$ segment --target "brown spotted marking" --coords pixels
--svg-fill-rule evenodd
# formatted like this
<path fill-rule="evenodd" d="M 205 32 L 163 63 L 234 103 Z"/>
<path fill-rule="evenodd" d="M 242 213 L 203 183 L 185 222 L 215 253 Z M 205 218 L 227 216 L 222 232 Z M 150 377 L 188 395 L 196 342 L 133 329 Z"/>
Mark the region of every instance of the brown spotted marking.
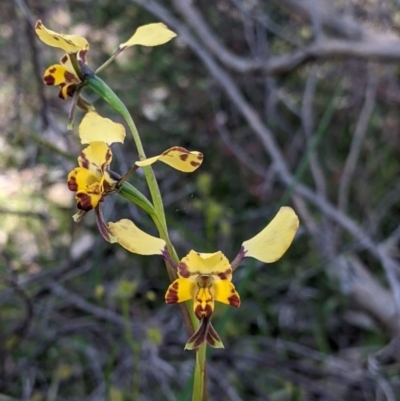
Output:
<path fill-rule="evenodd" d="M 81 152 L 79 160 L 79 163 L 82 168 L 89 169 L 89 165 L 90 163 L 86 156 L 84 152 Z"/>
<path fill-rule="evenodd" d="M 78 186 L 76 181 L 76 177 L 72 176 L 71 176 L 68 181 L 68 187 L 70 191 L 76 192 L 78 190 Z"/>
<path fill-rule="evenodd" d="M 219 272 L 215 274 L 222 280 L 226 280 L 230 278 L 232 273 L 232 269 L 230 268 L 229 267 L 226 271 L 222 272 Z"/>
<path fill-rule="evenodd" d="M 55 85 L 55 80 L 54 76 L 50 75 L 45 75 L 43 79 L 43 80 L 46 85 L 53 86 Z"/>
<path fill-rule="evenodd" d="M 229 304 L 237 308 L 240 306 L 240 299 L 235 290 L 233 289 L 231 290 L 232 294 L 228 299 Z"/>
<path fill-rule="evenodd" d="M 82 193 L 76 194 L 77 204 L 78 209 L 84 210 L 85 211 L 89 211 L 93 209 L 92 200 L 90 195 L 80 192 Z"/>
<path fill-rule="evenodd" d="M 57 37 L 58 36 L 53 35 L 53 39 L 55 39 L 57 41 L 61 40 Z"/>
<path fill-rule="evenodd" d="M 35 29 L 39 29 L 39 30 L 43 29 L 42 26 L 43 28 L 41 20 L 38 20 L 35 25 Z"/>
<path fill-rule="evenodd" d="M 183 153 L 185 154 L 180 154 L 179 157 L 183 162 L 184 160 L 184 162 L 188 159 L 189 155 L 188 153 Z"/>
<path fill-rule="evenodd" d="M 61 59 L 60 61 L 62 64 L 66 64 L 68 60 L 68 57 L 66 53 Z"/>
<path fill-rule="evenodd" d="M 210 304 L 207 303 L 203 308 L 201 304 L 197 305 L 194 311 L 194 312 L 196 316 L 199 320 L 203 318 L 203 317 L 208 318 L 212 315 L 213 311 L 213 310 Z"/>
<path fill-rule="evenodd" d="M 165 299 L 166 303 L 169 304 L 173 304 L 178 302 L 179 296 L 178 298 L 178 293 L 179 283 L 175 281 L 169 288 L 166 294 Z"/>
<path fill-rule="evenodd" d="M 178 265 L 178 275 L 181 277 L 186 278 L 190 277 L 191 274 L 186 263 L 182 262 L 181 261 Z"/>
<path fill-rule="evenodd" d="M 78 81 L 75 75 L 68 71 L 65 71 L 64 74 L 65 81 L 68 83 L 74 83 Z"/>
<path fill-rule="evenodd" d="M 200 152 L 197 156 L 197 159 L 201 161 L 204 159 L 204 155 L 201 153 Z"/>
<path fill-rule="evenodd" d="M 111 148 L 107 147 L 107 150 L 105 156 L 105 161 L 101 166 L 101 170 L 104 174 L 104 172 L 106 168 L 109 164 L 112 158 L 112 155 Z"/>
<path fill-rule="evenodd" d="M 196 167 L 200 166 L 201 163 L 193 161 L 191 161 L 190 164 L 191 165 L 194 167 Z"/>

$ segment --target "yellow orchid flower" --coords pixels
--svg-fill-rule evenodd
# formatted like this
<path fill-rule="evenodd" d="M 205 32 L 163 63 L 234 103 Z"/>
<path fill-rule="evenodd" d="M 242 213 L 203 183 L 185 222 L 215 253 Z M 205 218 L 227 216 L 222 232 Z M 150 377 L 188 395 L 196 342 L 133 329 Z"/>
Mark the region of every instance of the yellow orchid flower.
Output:
<path fill-rule="evenodd" d="M 46 69 L 44 76 L 44 84 L 52 86 L 60 86 L 59 97 L 65 100 L 68 96 L 72 97 L 76 89 L 82 82 L 81 65 L 86 63 L 86 55 L 89 49 L 89 44 L 87 40 L 81 36 L 77 35 L 68 35 L 55 32 L 45 27 L 41 20 L 38 20 L 35 25 L 35 31 L 40 40 L 49 46 L 59 48 L 65 52 L 60 61 L 60 64 L 53 65 Z M 119 54 L 125 49 L 134 45 L 151 46 L 157 46 L 166 43 L 177 35 L 168 29 L 163 23 L 152 23 L 138 28 L 133 36 L 128 41 L 121 44 L 110 58 L 95 72 L 98 72 L 104 68 Z"/>
<path fill-rule="evenodd" d="M 75 197 L 78 209 L 88 211 L 97 207 L 99 203 L 103 201 L 105 195 L 114 190 L 117 180 L 112 178 L 108 170 L 110 164 L 112 160 L 112 154 L 111 149 L 105 142 L 91 142 L 88 147 L 84 149 L 78 159 L 79 166 L 70 172 L 68 176 L 68 187 L 71 191 L 76 192 Z"/>
<path fill-rule="evenodd" d="M 170 265 L 176 268 L 178 277 L 169 287 L 165 296 L 166 303 L 172 304 L 193 300 L 193 312 L 200 321 L 199 327 L 186 344 L 185 349 L 196 349 L 206 340 L 211 347 L 222 348 L 223 344 L 211 323 L 211 318 L 216 301 L 236 307 L 240 307 L 240 297 L 232 282 L 232 273 L 245 257 L 251 257 L 267 263 L 271 263 L 279 259 L 286 251 L 292 242 L 299 225 L 298 217 L 290 207 L 282 207 L 271 222 L 258 234 L 252 238 L 243 242 L 240 251 L 231 263 L 221 251 L 213 253 L 202 253 L 191 251 L 177 265 L 168 252 L 164 241 L 158 238 L 153 237 L 136 227 L 133 222 L 125 219 L 115 223 L 108 223 L 109 230 L 119 243 L 130 252 L 143 255 L 162 255 Z"/>

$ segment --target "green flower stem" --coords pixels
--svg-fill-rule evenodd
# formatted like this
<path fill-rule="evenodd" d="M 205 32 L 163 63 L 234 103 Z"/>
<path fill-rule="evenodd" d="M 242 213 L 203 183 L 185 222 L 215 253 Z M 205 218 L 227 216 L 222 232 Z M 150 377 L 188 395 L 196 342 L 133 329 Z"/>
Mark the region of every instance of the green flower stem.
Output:
<path fill-rule="evenodd" d="M 194 375 L 193 388 L 192 397 L 192 401 L 207 401 L 207 385 L 206 362 L 206 354 L 207 344 L 205 341 L 198 349 L 196 352 L 196 361 Z"/>
<path fill-rule="evenodd" d="M 99 95 L 119 113 L 120 113 L 125 120 L 131 132 L 141 160 L 146 158 L 139 134 L 130 114 L 126 107 L 118 97 L 106 83 L 92 72 L 91 74 L 85 76 L 85 84 L 88 86 Z M 166 220 L 161 196 L 157 182 L 151 166 L 143 167 L 143 169 L 145 176 L 156 212 L 166 232 Z"/>

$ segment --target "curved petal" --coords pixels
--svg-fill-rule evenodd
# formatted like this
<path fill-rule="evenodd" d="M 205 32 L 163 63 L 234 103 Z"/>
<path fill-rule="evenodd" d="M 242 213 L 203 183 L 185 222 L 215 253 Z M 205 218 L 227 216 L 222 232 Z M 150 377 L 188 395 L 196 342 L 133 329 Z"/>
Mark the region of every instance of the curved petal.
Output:
<path fill-rule="evenodd" d="M 58 97 L 61 99 L 65 100 L 69 97 L 71 97 L 74 95 L 76 87 L 77 87 L 76 84 L 60 84 L 60 89 Z"/>
<path fill-rule="evenodd" d="M 169 30 L 165 24 L 161 23 L 153 23 L 138 27 L 134 34 L 128 41 L 123 43 L 119 45 L 119 49 L 123 49 L 134 45 L 151 46 L 149 47 L 156 46 L 169 42 L 173 38 L 177 36 L 173 31 Z"/>
<path fill-rule="evenodd" d="M 230 305 L 236 307 L 240 307 L 240 297 L 236 290 L 234 285 L 230 281 L 226 280 L 220 280 L 214 282 L 212 287 L 214 291 L 214 299 L 219 302 Z"/>
<path fill-rule="evenodd" d="M 79 166 L 88 170 L 98 177 L 99 182 L 100 181 L 106 168 L 109 166 L 112 160 L 112 154 L 111 149 L 106 143 L 102 142 L 91 142 L 88 147 L 83 150 L 78 158 Z"/>
<path fill-rule="evenodd" d="M 161 255 L 166 245 L 165 241 L 159 238 L 154 237 L 142 231 L 131 221 L 127 219 L 123 219 L 115 223 L 109 221 L 108 226 L 112 234 L 116 237 L 119 244 L 132 253 L 143 255 L 154 255 L 158 254 Z"/>
<path fill-rule="evenodd" d="M 89 50 L 89 45 L 86 39 L 78 35 L 68 35 L 60 34 L 46 28 L 43 24 L 41 20 L 37 20 L 35 27 L 35 31 L 41 41 L 50 46 L 53 47 L 59 48 L 63 50 L 68 53 L 75 53 L 81 50 Z"/>
<path fill-rule="evenodd" d="M 246 257 L 252 257 L 266 263 L 271 263 L 276 261 L 284 254 L 291 244 L 294 237 L 299 226 L 299 220 L 293 209 L 289 207 L 281 207 L 280 209 L 272 221 L 258 234 L 252 238 L 242 243 L 242 247 Z"/>
<path fill-rule="evenodd" d="M 165 296 L 165 300 L 167 304 L 171 304 L 183 302 L 190 300 L 194 298 L 194 292 L 196 288 L 196 284 L 192 281 L 184 278 L 178 278 L 170 285 L 167 291 Z"/>
<path fill-rule="evenodd" d="M 103 195 L 99 193 L 94 189 L 92 193 L 89 189 L 89 191 L 85 191 L 79 192 L 76 193 L 75 198 L 77 202 L 77 206 L 79 210 L 89 211 L 97 207 L 102 200 L 103 202 Z"/>
<path fill-rule="evenodd" d="M 150 158 L 136 162 L 135 164 L 140 167 L 151 165 L 157 161 L 160 161 L 180 171 L 185 172 L 192 172 L 196 170 L 201 164 L 203 160 L 203 154 L 197 151 L 189 151 L 184 148 L 175 146 L 165 151 L 160 155 Z"/>
<path fill-rule="evenodd" d="M 63 84 L 68 84 L 77 83 L 81 82 L 79 78 L 75 75 L 70 72 L 62 65 L 57 64 L 51 66 L 47 68 L 44 74 L 43 80 L 46 85 L 53 86 L 57 86 Z"/>
<path fill-rule="evenodd" d="M 126 135 L 125 129 L 122 124 L 116 123 L 109 119 L 101 117 L 97 112 L 93 111 L 86 113 L 79 127 L 79 134 L 82 144 L 101 141 L 109 144 L 117 142 L 123 143 Z"/>

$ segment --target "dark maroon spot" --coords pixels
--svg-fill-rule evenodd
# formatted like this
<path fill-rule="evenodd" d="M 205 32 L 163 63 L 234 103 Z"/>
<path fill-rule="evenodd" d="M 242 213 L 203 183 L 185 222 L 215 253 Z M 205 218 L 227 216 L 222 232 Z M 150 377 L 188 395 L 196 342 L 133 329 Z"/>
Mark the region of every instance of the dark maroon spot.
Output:
<path fill-rule="evenodd" d="M 69 56 L 65 55 L 61 58 L 60 62 L 63 64 L 65 64 L 67 62 L 68 58 L 68 57 Z"/>
<path fill-rule="evenodd" d="M 78 186 L 76 181 L 76 177 L 73 177 L 72 175 L 68 181 L 68 187 L 70 191 L 76 192 L 78 190 Z"/>
<path fill-rule="evenodd" d="M 195 309 L 194 313 L 199 320 L 204 317 L 206 317 L 206 318 L 211 316 L 213 311 L 211 305 L 207 303 L 204 308 L 199 304 Z"/>
<path fill-rule="evenodd" d="M 237 309 L 240 305 L 240 299 L 236 293 L 235 293 L 227 299 L 230 305 L 236 307 Z M 232 292 L 236 292 L 233 290 L 232 288 Z"/>
<path fill-rule="evenodd" d="M 41 29 L 42 27 L 42 23 L 40 20 L 36 22 L 35 29 Z"/>
<path fill-rule="evenodd" d="M 80 157 L 80 163 L 81 167 L 86 168 L 84 169 L 89 169 L 89 161 L 86 156 L 83 152 L 81 152 Z"/>
<path fill-rule="evenodd" d="M 43 79 L 45 84 L 50 86 L 54 86 L 55 82 L 55 78 L 51 75 L 45 75 Z"/>
<path fill-rule="evenodd" d="M 77 80 L 74 74 L 70 73 L 69 71 L 65 71 L 64 74 L 65 81 L 69 83 L 73 83 L 77 82 Z"/>
<path fill-rule="evenodd" d="M 52 75 L 56 70 L 56 68 L 54 67 L 49 70 L 49 71 Z"/>
<path fill-rule="evenodd" d="M 93 206 L 91 202 L 91 197 L 88 195 L 84 193 L 75 194 L 78 201 L 77 204 L 78 209 L 85 210 L 83 211 L 88 211 L 93 209 Z"/>
<path fill-rule="evenodd" d="M 201 153 L 197 155 L 197 159 L 201 161 L 204 159 L 204 155 Z"/>
<path fill-rule="evenodd" d="M 200 163 L 199 162 L 191 161 L 190 164 L 191 165 L 194 167 L 196 167 L 200 166 Z"/>
<path fill-rule="evenodd" d="M 180 277 L 186 278 L 190 277 L 190 273 L 188 269 L 188 267 L 184 262 L 180 262 L 178 265 L 178 273 Z"/>
<path fill-rule="evenodd" d="M 102 164 L 101 169 L 103 173 L 105 169 L 112 157 L 111 149 L 108 147 L 105 157 L 105 162 Z"/>
<path fill-rule="evenodd" d="M 183 154 L 179 155 L 179 157 L 182 161 L 186 161 L 188 159 L 189 155 L 186 153 L 187 154 Z"/>
<path fill-rule="evenodd" d="M 165 300 L 167 304 L 171 304 L 179 302 L 178 301 L 178 290 L 179 284 L 178 282 L 174 282 L 169 288 L 166 295 Z"/>
<path fill-rule="evenodd" d="M 226 272 L 221 272 L 217 273 L 217 276 L 222 280 L 224 280 L 229 279 L 227 278 L 231 276 L 231 268 L 230 268 L 225 271 Z"/>
<path fill-rule="evenodd" d="M 76 85 L 68 85 L 67 90 L 66 88 L 66 92 L 67 96 L 72 97 L 73 97 L 74 94 L 76 89 Z"/>
<path fill-rule="evenodd" d="M 53 36 L 53 38 L 57 41 L 61 40 L 56 36 Z"/>

